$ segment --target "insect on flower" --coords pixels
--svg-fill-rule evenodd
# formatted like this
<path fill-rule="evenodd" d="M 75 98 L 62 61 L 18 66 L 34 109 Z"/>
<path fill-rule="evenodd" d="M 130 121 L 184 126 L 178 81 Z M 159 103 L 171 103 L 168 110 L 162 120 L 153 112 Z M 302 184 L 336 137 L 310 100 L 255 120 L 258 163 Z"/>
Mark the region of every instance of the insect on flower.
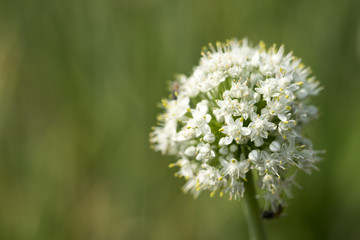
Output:
<path fill-rule="evenodd" d="M 265 219 L 269 220 L 272 219 L 279 217 L 283 211 L 283 206 L 280 204 L 279 203 L 275 211 L 267 210 L 262 213 L 262 218 Z"/>
<path fill-rule="evenodd" d="M 173 100 L 177 100 L 177 99 L 179 92 L 179 86 L 180 86 L 179 82 L 173 82 L 171 88 L 171 95 Z"/>

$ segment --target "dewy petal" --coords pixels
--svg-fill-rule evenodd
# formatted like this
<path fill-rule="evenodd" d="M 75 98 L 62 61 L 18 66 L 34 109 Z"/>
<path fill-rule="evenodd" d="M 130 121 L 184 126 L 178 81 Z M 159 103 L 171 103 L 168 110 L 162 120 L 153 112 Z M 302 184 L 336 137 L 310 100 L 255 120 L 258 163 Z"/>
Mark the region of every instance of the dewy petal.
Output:
<path fill-rule="evenodd" d="M 194 109 L 191 109 L 191 113 L 194 119 L 196 119 L 200 117 L 200 115 L 198 111 Z"/>
<path fill-rule="evenodd" d="M 222 166 L 225 168 L 228 166 L 229 162 L 225 160 L 222 158 L 219 159 L 219 160 Z"/>
<path fill-rule="evenodd" d="M 228 137 L 228 136 L 224 138 L 224 145 L 228 145 L 232 143 L 233 139 L 232 137 Z"/>
<path fill-rule="evenodd" d="M 187 148 L 184 153 L 186 153 L 184 154 L 191 157 L 195 156 L 196 150 L 195 146 L 191 146 Z"/>
<path fill-rule="evenodd" d="M 207 134 L 211 133 L 211 129 L 209 125 L 207 125 L 207 124 L 203 126 L 203 131 L 206 135 Z"/>
<path fill-rule="evenodd" d="M 195 136 L 198 137 L 202 134 L 202 133 L 201 129 L 197 128 L 195 130 Z"/>
<path fill-rule="evenodd" d="M 223 126 L 222 128 L 223 130 L 221 131 L 225 134 L 228 134 L 229 132 L 229 126 L 225 125 L 227 126 Z"/>
<path fill-rule="evenodd" d="M 282 121 L 286 121 L 287 119 L 285 115 L 283 114 L 279 114 L 277 115 L 280 120 Z"/>
<path fill-rule="evenodd" d="M 206 121 L 208 123 L 209 123 L 211 119 L 211 116 L 208 114 L 205 115 Z"/>
<path fill-rule="evenodd" d="M 234 120 L 233 119 L 230 115 L 226 115 L 225 118 L 225 122 L 229 125 L 230 125 L 234 124 Z"/>
<path fill-rule="evenodd" d="M 199 113 L 202 115 L 205 115 L 207 112 L 208 108 L 205 102 L 202 102 L 197 105 Z"/>
<path fill-rule="evenodd" d="M 267 123 L 267 129 L 270 130 L 275 130 L 277 126 L 275 125 L 277 124 L 271 123 Z"/>
<path fill-rule="evenodd" d="M 239 127 L 242 127 L 243 125 L 243 121 L 239 118 L 235 120 L 235 124 Z"/>
<path fill-rule="evenodd" d="M 241 134 L 245 136 L 246 136 L 250 135 L 251 131 L 248 127 L 242 127 L 241 130 Z"/>
<path fill-rule="evenodd" d="M 224 146 L 225 144 L 224 145 L 225 138 L 221 138 L 219 141 L 219 146 Z"/>

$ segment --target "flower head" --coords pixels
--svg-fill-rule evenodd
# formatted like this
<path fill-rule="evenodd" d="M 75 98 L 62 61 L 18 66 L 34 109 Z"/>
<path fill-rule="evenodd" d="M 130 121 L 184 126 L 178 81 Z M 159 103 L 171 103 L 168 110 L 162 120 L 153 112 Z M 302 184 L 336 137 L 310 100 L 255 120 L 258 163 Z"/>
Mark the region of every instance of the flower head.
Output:
<path fill-rule="evenodd" d="M 163 100 L 163 113 L 158 116 L 159 123 L 150 135 L 150 140 L 156 150 L 165 154 L 174 155 L 178 160 L 169 166 L 176 166 L 180 168 L 176 175 L 185 178 L 187 182 L 184 187 L 184 192 L 190 192 L 197 196 L 203 191 L 209 190 L 212 197 L 217 191 L 222 196 L 227 193 L 230 199 L 240 199 L 243 195 L 247 172 L 251 170 L 255 172 L 261 189 L 260 195 L 274 206 L 283 201 L 284 196 L 291 196 L 290 190 L 292 185 L 298 185 L 294 180 L 296 170 L 302 170 L 309 174 L 320 159 L 318 156 L 321 151 L 313 150 L 311 142 L 302 136 L 303 127 L 317 116 L 317 107 L 308 104 L 310 98 L 318 94 L 321 89 L 318 82 L 311 77 L 309 69 L 304 67 L 300 60 L 290 53 L 285 56 L 283 46 L 276 50 L 275 46 L 266 50 L 263 43 L 252 48 L 245 39 L 241 41 L 233 40 L 224 43 L 217 43 L 215 48 L 211 43 L 208 49 L 203 52 L 199 65 L 195 67 L 192 75 L 188 77 L 181 75 L 173 84 L 177 89 L 171 89 L 170 99 Z"/>

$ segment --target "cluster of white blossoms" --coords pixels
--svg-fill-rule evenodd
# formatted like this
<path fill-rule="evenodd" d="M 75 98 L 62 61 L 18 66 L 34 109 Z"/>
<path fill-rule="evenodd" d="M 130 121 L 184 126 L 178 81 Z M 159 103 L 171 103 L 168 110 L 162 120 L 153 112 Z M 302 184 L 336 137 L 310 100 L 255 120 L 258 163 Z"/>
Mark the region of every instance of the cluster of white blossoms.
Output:
<path fill-rule="evenodd" d="M 255 172 L 260 191 L 259 195 L 273 206 L 283 203 L 285 196 L 289 197 L 291 186 L 295 184 L 294 178 L 297 168 L 310 173 L 320 159 L 318 155 L 320 151 L 313 150 L 311 142 L 302 136 L 302 129 L 310 120 L 317 116 L 317 107 L 308 104 L 310 97 L 318 94 L 321 89 L 318 82 L 311 76 L 309 68 L 305 68 L 301 61 L 290 53 L 285 55 L 283 45 L 278 49 L 274 46 L 267 50 L 262 42 L 254 48 L 245 40 L 232 40 L 222 43 L 217 43 L 215 48 L 211 43 L 202 53 L 199 65 L 195 67 L 190 78 L 180 74 L 172 84 L 170 98 L 162 100 L 163 113 L 158 116 L 158 126 L 153 128 L 150 138 L 153 148 L 165 154 L 174 155 L 178 160 L 169 167 L 179 167 L 179 171 L 174 175 L 187 179 L 183 190 L 198 196 L 203 190 L 209 190 L 212 197 L 217 191 L 221 197 L 227 193 L 230 199 L 240 199 L 244 193 L 244 182 L 249 171 Z"/>

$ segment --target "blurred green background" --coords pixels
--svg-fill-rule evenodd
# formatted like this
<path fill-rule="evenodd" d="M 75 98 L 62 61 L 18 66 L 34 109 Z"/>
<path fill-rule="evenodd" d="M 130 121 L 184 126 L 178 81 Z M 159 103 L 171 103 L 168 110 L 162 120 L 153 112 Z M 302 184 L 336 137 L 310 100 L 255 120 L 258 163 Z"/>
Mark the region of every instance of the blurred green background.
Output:
<path fill-rule="evenodd" d="M 314 142 L 315 148 L 328 150 L 320 166 L 321 170 L 310 175 L 299 174 L 297 179 L 304 189 L 294 191 L 295 198 L 290 201 L 284 217 L 265 223 L 271 239 L 360 239 L 360 197 L 360 7 L 357 0 L 238 1 L 182 0 L 78 0 L 47 1 L 43 0 L 0 0 L 0 239 L 102 239 L 248 239 L 240 202 L 217 198 L 211 199 L 206 193 L 194 201 L 191 195 L 184 195 L 180 189 L 184 181 L 173 177 L 174 170 L 167 167 L 172 159 L 151 151 L 148 142 L 150 127 L 156 123 L 157 103 L 163 96 L 167 96 L 166 81 L 172 79 L 175 73 L 189 73 L 200 57 L 200 48 L 208 43 L 233 37 L 242 38 L 246 36 L 255 43 L 263 39 L 268 45 L 284 43 L 287 51 L 293 50 L 312 70 L 326 88 L 314 101 L 321 109 L 321 117 L 309 126 L 307 133 Z"/>

